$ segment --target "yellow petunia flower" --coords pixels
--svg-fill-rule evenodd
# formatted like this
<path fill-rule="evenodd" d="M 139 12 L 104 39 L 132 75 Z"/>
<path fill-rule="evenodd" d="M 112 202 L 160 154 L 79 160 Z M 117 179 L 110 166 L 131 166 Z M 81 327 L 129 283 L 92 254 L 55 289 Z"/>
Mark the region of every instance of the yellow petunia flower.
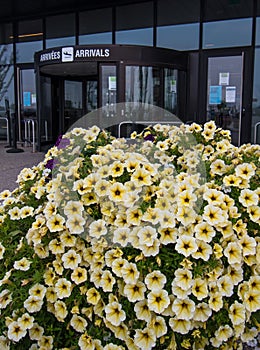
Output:
<path fill-rule="evenodd" d="M 54 214 L 52 217 L 48 218 L 47 222 L 46 223 L 47 226 L 51 233 L 52 232 L 58 232 L 63 230 L 64 228 L 65 219 L 60 215 L 58 214 Z"/>
<path fill-rule="evenodd" d="M 182 299 L 177 299 L 179 298 L 175 299 L 172 305 L 172 309 L 178 319 L 187 320 L 188 320 L 192 319 L 195 311 L 195 302 L 188 298 Z"/>
<path fill-rule="evenodd" d="M 144 299 L 144 294 L 146 290 L 145 284 L 143 282 L 139 281 L 135 282 L 137 283 L 131 284 L 126 284 L 124 288 L 124 293 L 130 302 L 134 302 L 139 301 Z"/>
<path fill-rule="evenodd" d="M 151 349 L 155 346 L 156 340 L 156 336 L 155 331 L 147 327 L 142 330 L 137 329 L 134 337 L 134 341 L 135 345 L 136 345 L 143 350 L 147 350 Z"/>
<path fill-rule="evenodd" d="M 115 301 L 114 302 L 110 303 L 105 306 L 105 309 L 106 319 L 110 322 L 115 326 L 119 326 L 121 322 L 125 321 L 126 315 L 124 310 L 122 310 L 122 305 L 119 303 Z"/>
<path fill-rule="evenodd" d="M 160 314 L 168 307 L 170 303 L 170 299 L 166 290 L 161 289 L 161 290 L 152 291 L 147 295 L 148 301 L 148 306 L 150 310 Z"/>
<path fill-rule="evenodd" d="M 70 321 L 70 325 L 78 332 L 82 333 L 84 332 L 86 328 L 88 323 L 87 322 L 84 318 L 78 315 L 74 314 L 72 317 L 72 319 Z"/>

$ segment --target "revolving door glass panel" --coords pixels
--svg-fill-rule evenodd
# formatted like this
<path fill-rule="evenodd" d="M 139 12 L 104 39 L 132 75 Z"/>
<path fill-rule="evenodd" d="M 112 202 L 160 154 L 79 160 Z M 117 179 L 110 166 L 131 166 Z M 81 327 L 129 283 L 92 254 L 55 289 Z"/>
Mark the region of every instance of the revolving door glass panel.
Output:
<path fill-rule="evenodd" d="M 160 106 L 160 72 L 159 68 L 155 67 L 141 66 L 126 66 L 125 86 L 125 98 L 126 102 L 136 102 L 145 103 L 153 105 Z"/>
<path fill-rule="evenodd" d="M 176 115 L 177 113 L 177 72 L 179 72 L 175 69 L 165 68 L 164 71 L 164 108 L 172 113 Z"/>
<path fill-rule="evenodd" d="M 84 112 L 83 113 L 82 94 L 82 82 L 78 81 L 73 81 L 65 80 L 64 83 L 64 127 L 65 131 L 75 123 L 79 118 L 83 116 Z"/>
<path fill-rule="evenodd" d="M 86 83 L 86 112 L 88 113 L 98 108 L 97 93 L 98 85 L 97 80 L 87 80 Z"/>
<path fill-rule="evenodd" d="M 105 106 L 105 112 L 107 117 L 113 117 L 115 113 L 115 111 L 117 100 L 117 70 L 116 65 L 102 65 L 101 68 L 101 106 Z"/>

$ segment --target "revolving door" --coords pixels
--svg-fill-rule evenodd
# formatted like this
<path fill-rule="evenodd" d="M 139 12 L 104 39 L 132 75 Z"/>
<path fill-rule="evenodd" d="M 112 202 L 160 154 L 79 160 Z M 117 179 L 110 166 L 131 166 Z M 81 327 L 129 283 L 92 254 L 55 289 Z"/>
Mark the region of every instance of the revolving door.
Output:
<path fill-rule="evenodd" d="M 88 115 L 92 111 L 102 107 L 102 117 L 94 121 L 89 118 L 89 127 L 96 123 L 101 129 L 105 126 L 118 136 L 116 130 L 119 130 L 115 126 L 134 117 L 133 112 L 130 116 L 131 111 L 120 112 L 120 117 L 116 107 L 117 103 L 138 103 L 160 107 L 181 119 L 185 116 L 185 101 L 187 61 L 186 53 L 165 49 L 138 46 L 110 45 L 105 46 L 95 45 L 93 46 L 83 46 L 61 47 L 40 51 L 35 54 L 35 60 L 37 88 L 37 106 L 39 150 L 43 144 L 53 144 L 59 135 L 65 132 L 84 115 Z"/>

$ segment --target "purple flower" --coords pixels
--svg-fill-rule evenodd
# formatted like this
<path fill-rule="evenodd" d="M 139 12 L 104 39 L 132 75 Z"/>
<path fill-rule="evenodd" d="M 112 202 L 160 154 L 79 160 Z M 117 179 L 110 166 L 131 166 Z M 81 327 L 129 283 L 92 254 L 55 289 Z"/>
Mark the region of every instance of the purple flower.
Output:
<path fill-rule="evenodd" d="M 148 134 L 148 135 L 144 137 L 144 140 L 149 141 L 154 141 L 155 139 L 155 138 L 152 134 Z"/>
<path fill-rule="evenodd" d="M 48 160 L 45 166 L 47 169 L 51 169 L 52 170 L 54 166 L 53 162 L 54 164 L 54 159 L 49 159 L 51 160 Z"/>
<path fill-rule="evenodd" d="M 58 164 L 57 160 L 53 159 L 49 159 L 51 160 L 48 160 L 45 166 L 46 168 L 52 170 L 55 166 L 56 165 Z"/>
<path fill-rule="evenodd" d="M 68 147 L 66 146 L 70 145 L 70 140 L 65 138 L 66 139 L 61 139 L 59 144 L 57 146 L 58 149 L 62 149 Z"/>
<path fill-rule="evenodd" d="M 59 135 L 55 144 L 55 147 L 56 145 L 58 149 L 62 149 L 67 147 L 70 143 L 70 140 L 66 138 L 64 138 L 63 140 L 62 135 Z"/>

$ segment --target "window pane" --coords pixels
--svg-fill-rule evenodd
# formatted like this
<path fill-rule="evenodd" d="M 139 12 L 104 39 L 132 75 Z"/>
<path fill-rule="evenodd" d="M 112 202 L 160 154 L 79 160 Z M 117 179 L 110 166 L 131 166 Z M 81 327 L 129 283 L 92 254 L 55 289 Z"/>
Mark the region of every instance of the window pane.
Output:
<path fill-rule="evenodd" d="M 157 46 L 160 47 L 170 48 L 178 50 L 191 50 L 199 48 L 199 23 L 190 23 L 192 24 L 181 25 L 163 26 L 157 28 Z"/>
<path fill-rule="evenodd" d="M 0 64 L 12 64 L 13 62 L 13 43 L 12 45 L 13 40 L 12 25 L 10 24 L 4 24 L 0 25 Z"/>
<path fill-rule="evenodd" d="M 23 21 L 18 23 L 18 42 L 27 42 L 38 41 L 43 38 L 43 33 L 42 20 L 33 20 L 31 21 Z"/>
<path fill-rule="evenodd" d="M 151 28 L 143 28 L 145 29 L 126 30 L 117 32 L 116 35 L 116 43 L 119 44 L 128 44 L 143 45 L 147 45 L 152 46 L 153 44 L 153 29 Z"/>
<path fill-rule="evenodd" d="M 17 43 L 16 46 L 16 59 L 17 63 L 23 63 L 30 62 L 34 62 L 34 54 L 37 50 L 38 51 L 42 50 L 43 44 L 42 46 L 42 41 L 35 41 L 31 42 L 27 42 Z"/>
<path fill-rule="evenodd" d="M 116 7 L 116 44 L 130 44 L 149 45 L 153 45 L 153 4 L 151 2 L 145 3 L 124 6 Z"/>
<path fill-rule="evenodd" d="M 68 45 L 75 45 L 75 18 L 74 14 L 69 14 L 67 15 L 63 15 L 48 17 L 46 19 L 46 48 L 57 46 Z"/>
<path fill-rule="evenodd" d="M 18 35 L 16 47 L 16 61 L 19 63 L 34 62 L 34 53 L 42 49 L 43 45 L 42 39 L 43 35 L 42 20 L 33 20 L 31 21 L 24 21 L 18 22 Z"/>
<path fill-rule="evenodd" d="M 254 77 L 253 93 L 252 118 L 252 129 L 251 136 L 252 134 L 251 141 L 254 142 L 256 141 L 259 145 L 260 143 L 260 123 L 258 126 L 256 135 L 254 135 L 255 133 L 255 125 L 260 122 L 260 48 L 259 48 L 255 50 L 255 56 Z"/>
<path fill-rule="evenodd" d="M 144 28 L 149 27 L 153 25 L 153 2 L 145 3 L 116 7 L 116 30 L 126 30 L 140 28 Z"/>
<path fill-rule="evenodd" d="M 90 11 L 83 12 L 79 14 L 79 44 L 106 44 L 104 43 L 112 44 L 112 8 L 105 8 L 107 9 L 102 9 Z"/>
<path fill-rule="evenodd" d="M 192 0 L 194 1 L 186 0 L 173 1 L 171 0 L 158 0 L 157 13 L 158 13 L 157 22 L 159 26 L 164 25 L 176 24 L 196 22 L 200 21 L 200 0 Z"/>
<path fill-rule="evenodd" d="M 260 18 L 259 16 L 256 20 L 256 45 L 260 45 Z"/>
<path fill-rule="evenodd" d="M 252 19 L 239 19 L 237 20 L 223 21 L 203 23 L 203 48 L 212 48 L 238 46 L 244 46 L 251 45 L 252 29 Z"/>
<path fill-rule="evenodd" d="M 253 16 L 253 0 L 207 0 L 205 3 L 205 21 L 229 19 L 234 18 L 248 17 Z"/>
<path fill-rule="evenodd" d="M 111 8 L 107 8 L 105 9 L 101 9 L 92 11 L 88 11 L 79 13 L 79 35 L 91 34 L 107 32 L 111 32 L 112 30 L 112 10 Z"/>
<path fill-rule="evenodd" d="M 81 35 L 79 38 L 79 44 L 112 44 L 112 32 L 109 32 L 105 33 L 101 33 L 91 34 Z"/>

